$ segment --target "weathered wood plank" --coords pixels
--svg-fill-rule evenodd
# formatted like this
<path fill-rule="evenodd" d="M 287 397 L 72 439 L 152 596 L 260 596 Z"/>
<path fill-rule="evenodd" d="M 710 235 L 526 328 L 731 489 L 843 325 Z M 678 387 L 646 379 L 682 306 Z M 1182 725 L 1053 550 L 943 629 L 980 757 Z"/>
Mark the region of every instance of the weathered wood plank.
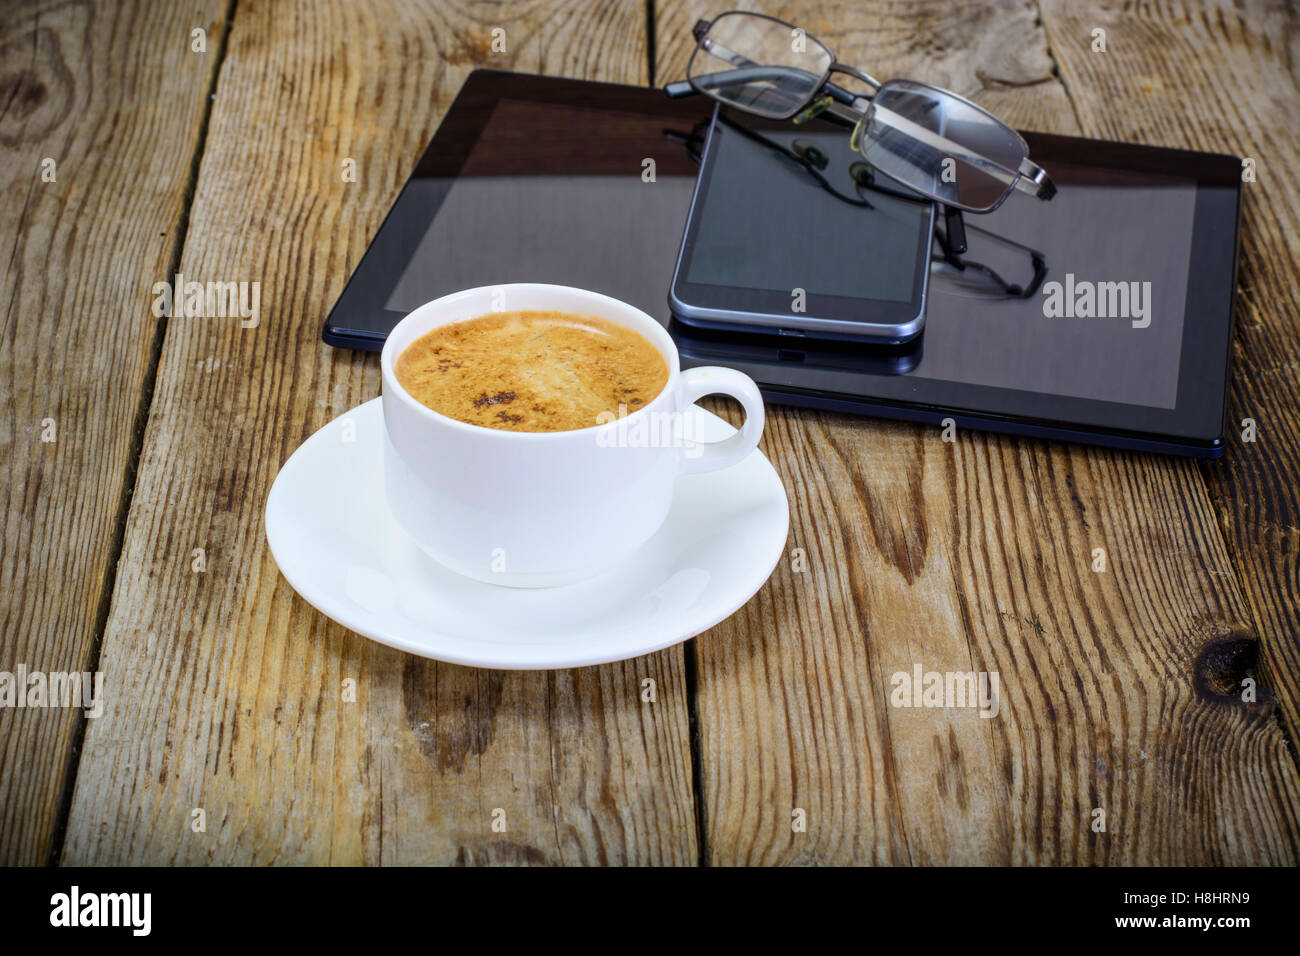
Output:
<path fill-rule="evenodd" d="M 466 74 L 478 65 L 633 82 L 646 81 L 645 14 L 642 4 L 355 4 L 341 1 L 313 5 L 309 24 L 282 3 L 240 3 L 223 68 L 183 259 L 187 276 L 262 282 L 262 321 L 254 330 L 230 320 L 173 320 L 168 327 L 102 658 L 109 682 L 123 690 L 87 737 L 63 859 L 68 862 L 692 863 L 697 859 L 683 653 L 679 648 L 623 664 L 561 673 L 494 673 L 436 664 L 380 647 L 325 620 L 291 591 L 264 545 L 263 504 L 278 467 L 304 438 L 331 418 L 379 392 L 378 361 L 321 346 L 319 324 Z M 657 681 L 658 703 L 641 703 L 642 678 Z M 341 182 L 342 158 L 356 159 L 359 182 Z M 505 28 L 507 54 L 490 52 L 494 27 Z M 206 548 L 207 572 L 191 572 L 191 550 Z M 195 808 L 207 811 L 207 833 L 190 832 Z M 341 684 L 357 681 L 358 702 L 340 701 Z M 491 830 L 496 808 L 505 810 L 506 832 Z"/>
<path fill-rule="evenodd" d="M 1230 404 L 1229 451 L 1223 460 L 1202 467 L 1229 542 L 1241 587 L 1249 598 L 1267 680 L 1294 737 L 1300 726 L 1300 431 L 1295 412 L 1300 403 L 1300 191 L 1294 173 L 1300 166 L 1300 90 L 1287 42 L 1300 28 L 1295 5 L 1272 3 L 1153 4 L 1135 8 L 1123 15 L 1101 10 L 1086 16 L 1072 4 L 1052 2 L 1044 7 L 1045 23 L 1068 84 L 1096 91 L 1078 109 L 1088 134 L 1228 153 L 1253 159 L 1256 181 L 1245 183 L 1237 319 Z M 1092 52 L 1092 30 L 1106 30 L 1106 53 Z M 1255 421 L 1257 441 L 1242 442 L 1246 418 Z M 1123 108 L 1111 111 L 1108 100 L 1118 96 Z M 1215 92 L 1204 96 L 1207 79 Z"/>
<path fill-rule="evenodd" d="M 137 420 L 153 350 L 156 322 L 150 311 L 149 287 L 165 274 L 173 252 L 214 69 L 214 55 L 191 52 L 191 30 L 202 27 L 216 44 L 226 3 L 216 0 L 183 6 L 77 2 L 7 4 L 0 19 L 0 257 L 4 256 L 0 442 L 0 671 L 91 672 L 128 488 Z M 0 709 L 0 865 L 45 863 L 53 851 L 84 713 L 79 708 Z"/>
<path fill-rule="evenodd" d="M 707 858 L 716 863 L 823 862 L 992 863 L 1257 863 L 1294 861 L 1300 849 L 1300 785 L 1269 703 L 1247 707 L 1234 695 L 1236 651 L 1254 641 L 1250 618 L 1199 470 L 1186 462 L 969 434 L 947 445 L 934 430 L 774 408 L 763 444 L 792 492 L 792 548 L 804 549 L 808 570 L 788 560 L 750 606 L 696 642 Z M 830 43 L 840 58 L 884 76 L 912 76 L 970 95 L 1021 127 L 1076 133 L 1074 108 L 1054 74 L 1046 37 L 1032 5 L 847 2 L 763 5 Z M 891 676 L 917 667 L 936 672 L 996 671 L 1002 683 L 998 717 L 982 720 L 972 711 L 890 707 Z M 657 83 L 677 78 L 684 71 L 691 22 L 716 12 L 705 2 L 664 2 L 657 7 Z M 1092 549 L 1106 548 L 1108 571 L 1092 571 Z M 791 813 L 806 811 L 807 832 L 794 831 Z M 1106 812 L 1106 832 L 1092 830 L 1096 809 Z"/>

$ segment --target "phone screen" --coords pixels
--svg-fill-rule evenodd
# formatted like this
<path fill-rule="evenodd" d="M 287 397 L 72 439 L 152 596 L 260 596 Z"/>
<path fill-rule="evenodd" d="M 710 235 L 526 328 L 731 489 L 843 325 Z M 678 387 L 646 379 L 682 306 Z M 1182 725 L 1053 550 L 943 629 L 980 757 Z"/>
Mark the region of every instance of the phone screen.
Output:
<path fill-rule="evenodd" d="M 700 220 L 685 273 L 688 282 L 719 286 L 760 289 L 787 294 L 798 288 L 814 299 L 824 296 L 903 302 L 912 300 L 917 273 L 928 263 L 929 204 L 894 186 L 887 190 L 864 180 L 871 167 L 850 148 L 849 130 L 817 121 L 767 130 L 731 117 L 715 140 L 708 187 L 694 215 Z"/>
<path fill-rule="evenodd" d="M 775 329 L 842 339 L 902 342 L 913 339 L 922 328 L 935 204 L 878 174 L 852 147 L 849 127 L 816 118 L 802 124 L 764 120 L 721 109 L 713 122 L 673 284 L 673 308 L 682 320 L 708 326 Z"/>

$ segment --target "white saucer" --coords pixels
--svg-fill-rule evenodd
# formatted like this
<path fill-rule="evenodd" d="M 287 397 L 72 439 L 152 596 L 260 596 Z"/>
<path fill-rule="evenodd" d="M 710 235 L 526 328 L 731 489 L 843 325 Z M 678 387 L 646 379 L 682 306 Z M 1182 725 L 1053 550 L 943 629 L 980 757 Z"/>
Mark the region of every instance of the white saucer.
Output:
<path fill-rule="evenodd" d="M 267 501 L 266 530 L 271 551 L 284 576 L 299 594 L 328 617 L 373 640 L 414 654 L 463 665 L 504 669 L 570 668 L 632 658 L 682 642 L 732 615 L 763 585 L 782 555 L 789 531 L 786 491 L 772 466 L 759 450 L 729 469 L 678 478 L 672 509 L 662 529 L 640 550 L 598 577 L 561 588 L 517 589 L 475 582 L 442 567 L 422 552 L 393 522 L 384 497 L 381 400 L 374 398 L 323 427 L 294 452 L 278 474 Z M 696 436 L 705 441 L 721 440 L 735 430 L 716 416 L 694 406 Z"/>

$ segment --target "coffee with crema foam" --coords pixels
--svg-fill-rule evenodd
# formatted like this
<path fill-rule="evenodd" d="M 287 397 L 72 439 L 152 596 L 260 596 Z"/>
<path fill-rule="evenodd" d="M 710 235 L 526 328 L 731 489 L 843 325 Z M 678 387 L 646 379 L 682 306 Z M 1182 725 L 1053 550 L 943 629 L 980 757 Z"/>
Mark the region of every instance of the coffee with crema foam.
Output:
<path fill-rule="evenodd" d="M 620 413 L 620 405 L 630 414 L 650 403 L 665 387 L 670 373 L 660 351 L 640 333 L 599 317 L 556 311 L 499 312 L 437 327 L 405 347 L 393 366 L 398 381 L 415 400 L 444 415 L 471 424 L 512 431 L 543 432 L 573 430 L 594 426 Z"/>

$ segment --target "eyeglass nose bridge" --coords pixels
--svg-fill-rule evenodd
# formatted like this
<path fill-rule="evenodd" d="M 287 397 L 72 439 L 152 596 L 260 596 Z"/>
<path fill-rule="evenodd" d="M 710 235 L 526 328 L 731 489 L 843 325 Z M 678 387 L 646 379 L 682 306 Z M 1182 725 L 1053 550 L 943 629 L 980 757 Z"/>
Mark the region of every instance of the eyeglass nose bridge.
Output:
<path fill-rule="evenodd" d="M 873 95 L 883 84 L 865 71 L 849 66 L 836 59 L 831 62 L 826 76 L 838 72 L 854 77 L 872 87 Z M 870 98 L 869 95 L 864 94 L 854 98 Z"/>

